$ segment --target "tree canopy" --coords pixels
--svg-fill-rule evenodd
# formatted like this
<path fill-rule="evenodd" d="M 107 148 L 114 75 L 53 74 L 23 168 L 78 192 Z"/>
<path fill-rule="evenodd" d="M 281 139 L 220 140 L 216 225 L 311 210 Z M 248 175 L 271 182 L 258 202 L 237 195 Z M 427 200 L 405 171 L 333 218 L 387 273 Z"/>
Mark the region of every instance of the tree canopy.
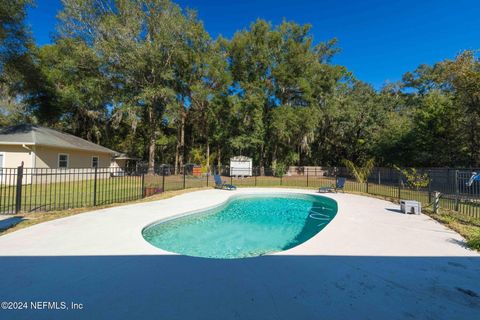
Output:
<path fill-rule="evenodd" d="M 252 157 L 256 165 L 278 167 L 293 165 L 340 165 L 347 159 L 358 165 L 370 164 L 374 158 L 377 165 L 420 166 L 480 166 L 480 61 L 476 51 L 467 51 L 433 65 L 422 65 L 404 75 L 401 81 L 387 84 L 379 90 L 355 77 L 346 67 L 332 63 L 332 58 L 340 51 L 335 38 L 321 42 L 313 38 L 311 27 L 286 20 L 278 25 L 259 19 L 246 28 L 235 33 L 231 39 L 220 37 L 212 39 L 195 13 L 167 0 L 62 0 L 63 8 L 58 17 L 58 31 L 52 44 L 39 47 L 34 46 L 24 21 L 29 1 L 23 0 L 11 5 L 4 1 L 0 2 L 0 126 L 26 121 L 37 123 L 69 132 L 86 139 L 146 160 L 151 170 L 157 162 L 174 164 L 176 169 L 189 162 L 198 162 L 205 166 L 228 163 L 230 156 L 243 155 Z"/>

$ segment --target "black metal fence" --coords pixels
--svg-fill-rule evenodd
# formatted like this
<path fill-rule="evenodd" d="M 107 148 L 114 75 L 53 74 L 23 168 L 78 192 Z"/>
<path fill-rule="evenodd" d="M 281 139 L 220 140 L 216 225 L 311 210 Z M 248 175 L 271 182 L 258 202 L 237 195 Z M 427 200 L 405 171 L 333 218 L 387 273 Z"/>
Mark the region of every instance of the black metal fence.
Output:
<path fill-rule="evenodd" d="M 392 168 L 375 168 L 364 183 L 358 183 L 346 168 L 332 167 L 291 167 L 287 172 L 258 167 L 230 170 L 229 166 L 215 167 L 208 170 L 190 164 L 176 170 L 173 166 L 162 165 L 156 167 L 153 174 L 149 174 L 146 167 L 124 168 L 84 168 L 62 169 L 25 168 L 21 167 L 0 169 L 0 214 L 9 214 L 21 212 L 50 211 L 126 202 L 163 192 L 191 188 L 213 187 L 215 183 L 212 174 L 217 172 L 225 182 L 241 187 L 283 187 L 316 188 L 333 185 L 338 177 L 346 177 L 345 191 L 369 194 L 398 200 L 403 199 L 418 200 L 426 207 L 433 202 L 433 194 L 436 190 L 441 193 L 440 208 L 451 210 L 474 217 L 480 217 L 480 182 L 476 181 L 470 186 L 466 185 L 472 174 L 472 170 L 464 170 L 437 168 L 419 169 L 419 172 L 428 174 L 429 182 L 426 187 L 413 187 L 402 173 Z M 236 176 L 229 175 L 234 171 Z"/>
<path fill-rule="evenodd" d="M 64 210 L 74 208 L 96 206 L 114 203 L 132 201 L 143 197 L 143 189 L 142 185 L 144 177 L 122 168 L 83 168 L 61 169 L 37 168 L 25 168 L 21 167 L 15 168 L 6 168 L 0 169 L 0 214 L 5 214 L 23 212 L 46 211 Z"/>

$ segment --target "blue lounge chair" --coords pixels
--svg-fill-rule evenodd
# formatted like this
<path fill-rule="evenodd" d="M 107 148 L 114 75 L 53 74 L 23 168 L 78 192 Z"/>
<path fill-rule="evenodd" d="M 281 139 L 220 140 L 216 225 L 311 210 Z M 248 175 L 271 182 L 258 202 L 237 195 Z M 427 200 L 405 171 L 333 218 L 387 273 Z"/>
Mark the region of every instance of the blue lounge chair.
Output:
<path fill-rule="evenodd" d="M 319 192 L 338 192 L 338 190 L 341 190 L 343 193 L 346 180 L 346 178 L 342 177 L 340 177 L 336 179 L 336 181 L 335 185 L 321 187 L 319 188 Z"/>
<path fill-rule="evenodd" d="M 230 185 L 232 184 L 227 184 L 224 182 L 222 180 L 219 174 L 214 174 L 215 186 L 216 189 L 236 190 L 236 186 Z"/>

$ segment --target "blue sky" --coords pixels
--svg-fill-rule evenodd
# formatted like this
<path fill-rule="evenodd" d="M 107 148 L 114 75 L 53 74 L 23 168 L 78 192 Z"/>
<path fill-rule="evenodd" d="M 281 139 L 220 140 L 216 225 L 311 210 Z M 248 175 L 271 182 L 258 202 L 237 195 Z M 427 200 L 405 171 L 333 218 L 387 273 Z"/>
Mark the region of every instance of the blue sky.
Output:
<path fill-rule="evenodd" d="M 313 24 L 312 32 L 316 41 L 324 41 L 334 37 L 338 38 L 341 52 L 332 62 L 344 65 L 359 79 L 369 82 L 378 88 L 386 81 L 395 81 L 400 79 L 403 73 L 412 70 L 422 63 L 430 64 L 448 58 L 452 58 L 463 49 L 480 49 L 480 0 L 400 0 L 394 1 L 384 0 L 342 1 L 328 0 L 239 0 L 235 1 L 219 0 L 181 0 L 176 2 L 183 6 L 197 10 L 207 29 L 214 38 L 220 34 L 230 38 L 235 31 L 248 27 L 251 22 L 258 18 L 263 18 L 277 25 L 284 19 Z M 55 30 L 56 14 L 61 8 L 60 0 L 37 0 L 37 6 L 30 10 L 27 22 L 31 26 L 36 42 L 40 45 L 51 43 L 51 36 Z"/>

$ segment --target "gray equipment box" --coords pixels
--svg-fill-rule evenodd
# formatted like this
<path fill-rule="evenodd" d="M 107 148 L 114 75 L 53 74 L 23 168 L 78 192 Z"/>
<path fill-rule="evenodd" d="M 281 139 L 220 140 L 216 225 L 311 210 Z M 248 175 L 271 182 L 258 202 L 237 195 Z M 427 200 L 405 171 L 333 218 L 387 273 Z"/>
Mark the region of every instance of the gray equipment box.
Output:
<path fill-rule="evenodd" d="M 417 201 L 407 200 L 401 200 L 400 203 L 400 208 L 403 213 L 408 214 L 420 214 L 421 212 L 421 203 Z"/>

